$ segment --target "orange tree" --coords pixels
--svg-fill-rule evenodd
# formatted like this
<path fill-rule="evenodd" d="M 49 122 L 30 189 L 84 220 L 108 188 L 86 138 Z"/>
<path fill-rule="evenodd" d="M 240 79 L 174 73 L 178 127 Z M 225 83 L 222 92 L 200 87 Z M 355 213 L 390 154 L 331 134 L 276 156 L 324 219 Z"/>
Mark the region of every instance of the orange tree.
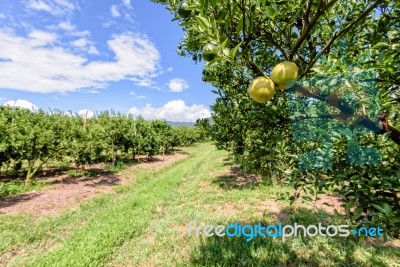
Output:
<path fill-rule="evenodd" d="M 152 0 L 166 5 L 185 32 L 177 51 L 180 55 L 192 57 L 195 62 L 206 60 L 202 79 L 212 84 L 218 96 L 213 106 L 213 116 L 212 135 L 218 147 L 228 149 L 245 170 L 263 175 L 268 181 L 289 182 L 298 189 L 316 197 L 319 192 L 333 190 L 345 196 L 347 200 L 345 207 L 349 218 L 359 224 L 378 224 L 386 228 L 388 233 L 398 235 L 400 227 L 400 187 L 399 154 L 400 136 L 396 126 L 399 122 L 399 100 L 400 73 L 399 68 L 400 34 L 399 30 L 400 2 L 393 0 L 359 1 L 328 0 L 187 0 L 184 5 L 178 0 Z M 277 90 L 272 100 L 264 104 L 257 103 L 248 96 L 247 88 L 257 76 L 270 76 L 273 67 L 283 61 L 292 61 L 299 67 L 299 79 L 291 89 Z M 385 112 L 389 117 L 389 123 L 383 119 Z M 186 16 L 180 16 L 183 7 Z"/>

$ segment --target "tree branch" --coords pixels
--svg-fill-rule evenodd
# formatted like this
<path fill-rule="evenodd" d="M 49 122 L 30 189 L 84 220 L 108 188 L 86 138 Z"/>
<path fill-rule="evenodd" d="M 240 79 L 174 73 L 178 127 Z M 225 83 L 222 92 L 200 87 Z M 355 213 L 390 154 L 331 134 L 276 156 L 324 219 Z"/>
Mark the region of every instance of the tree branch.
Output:
<path fill-rule="evenodd" d="M 353 116 L 355 112 L 353 108 L 349 106 L 344 102 L 336 95 L 331 95 L 326 98 L 319 95 L 311 92 L 306 89 L 300 85 L 298 83 L 287 91 L 291 92 L 297 92 L 304 96 L 316 99 L 325 102 L 331 106 L 336 108 L 342 112 L 337 115 L 332 115 L 332 118 L 337 119 L 344 121 Z M 384 130 L 378 127 L 377 122 L 370 119 L 363 115 L 356 123 L 378 134 L 384 134 L 389 132 L 389 138 L 397 144 L 400 145 L 400 130 L 397 129 L 390 125 L 389 124 L 388 129 Z"/>
<path fill-rule="evenodd" d="M 253 71 L 254 72 L 256 73 L 256 77 L 262 76 L 267 77 L 266 75 L 260 67 L 261 66 L 259 66 L 250 59 L 249 61 L 250 67 Z"/>
<path fill-rule="evenodd" d="M 341 36 L 347 33 L 351 28 L 362 20 L 374 9 L 380 4 L 384 1 L 382 0 L 377 0 L 376 2 L 359 15 L 357 19 L 352 22 L 348 25 L 342 30 L 338 32 L 335 32 L 332 36 L 326 43 L 324 47 L 318 53 L 310 62 L 306 69 L 300 76 L 301 77 L 305 76 L 311 69 L 314 65 L 320 56 L 327 51 L 335 40 Z"/>
<path fill-rule="evenodd" d="M 280 44 L 273 39 L 272 34 L 267 32 L 264 32 L 260 34 L 264 34 L 267 38 L 266 38 L 271 44 L 275 46 L 275 48 L 279 50 L 282 54 L 286 60 L 289 60 L 289 57 L 286 52 Z"/>
<path fill-rule="evenodd" d="M 308 26 L 309 22 L 309 16 L 311 9 L 313 1 L 314 0 L 309 0 L 307 4 L 306 10 L 304 15 L 303 20 L 304 21 L 303 26 L 301 30 L 302 34 L 307 26 Z"/>
<path fill-rule="evenodd" d="M 310 22 L 306 25 L 305 29 L 301 34 L 295 45 L 292 48 L 289 54 L 289 58 L 292 58 L 304 41 L 311 31 L 313 27 L 314 27 L 318 20 L 334 3 L 338 1 L 339 0 L 332 0 L 327 3 L 324 7 L 322 7 L 323 3 L 323 1 L 321 0 L 317 9 L 317 11 Z"/>

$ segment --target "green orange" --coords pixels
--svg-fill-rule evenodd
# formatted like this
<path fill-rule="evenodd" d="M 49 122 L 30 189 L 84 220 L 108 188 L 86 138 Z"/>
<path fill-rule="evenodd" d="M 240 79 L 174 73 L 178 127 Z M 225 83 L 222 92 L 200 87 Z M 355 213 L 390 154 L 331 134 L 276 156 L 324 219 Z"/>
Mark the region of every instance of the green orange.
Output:
<path fill-rule="evenodd" d="M 275 87 L 274 83 L 271 79 L 264 77 L 259 77 L 255 79 L 254 79 L 248 88 L 248 92 L 251 98 L 257 102 L 261 103 L 265 103 L 272 99 L 275 93 Z"/>
<path fill-rule="evenodd" d="M 298 68 L 296 64 L 290 61 L 283 61 L 275 66 L 272 71 L 271 74 L 271 78 L 273 81 L 279 88 L 283 89 L 287 89 L 293 86 L 296 82 L 298 78 Z"/>
<path fill-rule="evenodd" d="M 204 46 L 202 50 L 202 56 L 204 60 L 208 62 L 213 60 L 217 57 L 218 53 L 218 47 L 216 45 L 210 44 L 208 44 Z"/>
<path fill-rule="evenodd" d="M 189 5 L 190 4 L 186 1 L 181 1 L 178 6 L 177 11 L 178 15 L 183 18 L 187 18 L 190 17 L 191 13 L 191 10 L 188 9 Z"/>

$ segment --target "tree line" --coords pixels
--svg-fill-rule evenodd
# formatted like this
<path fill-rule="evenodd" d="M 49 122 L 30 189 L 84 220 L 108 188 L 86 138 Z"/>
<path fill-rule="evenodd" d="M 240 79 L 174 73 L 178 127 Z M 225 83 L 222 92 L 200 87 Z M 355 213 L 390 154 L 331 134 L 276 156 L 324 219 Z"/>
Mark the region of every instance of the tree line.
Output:
<path fill-rule="evenodd" d="M 180 126 L 174 127 L 161 120 L 146 120 L 141 117 L 135 117 L 110 111 L 105 111 L 92 118 L 88 119 L 77 116 L 71 116 L 59 111 L 49 113 L 42 111 L 32 112 L 25 109 L 6 107 L 0 107 L 0 166 L 3 174 L 23 172 L 25 176 L 25 181 L 28 185 L 36 173 L 47 163 L 54 161 L 70 162 L 78 168 L 83 168 L 88 165 L 101 162 L 109 162 L 114 165 L 121 160 L 134 160 L 139 155 L 145 155 L 149 157 L 159 154 L 164 154 L 173 151 L 174 147 L 189 146 L 205 138 L 196 127 Z"/>

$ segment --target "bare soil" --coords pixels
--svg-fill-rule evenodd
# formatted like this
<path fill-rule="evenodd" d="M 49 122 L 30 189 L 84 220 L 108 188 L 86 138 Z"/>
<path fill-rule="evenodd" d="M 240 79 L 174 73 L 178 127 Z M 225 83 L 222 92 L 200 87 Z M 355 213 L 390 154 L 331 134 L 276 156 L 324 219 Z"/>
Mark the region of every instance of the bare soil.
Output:
<path fill-rule="evenodd" d="M 131 179 L 121 175 L 105 170 L 103 165 L 99 164 L 91 166 L 88 170 L 95 175 L 90 177 L 74 178 L 70 178 L 65 172 L 54 176 L 48 175 L 38 178 L 46 183 L 50 183 L 51 185 L 42 189 L 28 192 L 4 198 L 0 198 L 0 214 L 10 214 L 25 213 L 36 216 L 40 216 L 44 215 L 51 216 L 56 216 L 66 209 L 77 208 L 80 203 L 101 194 L 109 194 L 115 192 L 114 187 L 120 185 L 125 185 L 130 183 Z M 133 163 L 126 166 L 129 168 L 137 168 L 151 170 L 157 170 L 167 166 L 176 161 L 186 158 L 186 154 L 178 152 L 178 153 L 157 156 L 149 159 L 143 157 L 139 158 L 139 163 Z"/>

